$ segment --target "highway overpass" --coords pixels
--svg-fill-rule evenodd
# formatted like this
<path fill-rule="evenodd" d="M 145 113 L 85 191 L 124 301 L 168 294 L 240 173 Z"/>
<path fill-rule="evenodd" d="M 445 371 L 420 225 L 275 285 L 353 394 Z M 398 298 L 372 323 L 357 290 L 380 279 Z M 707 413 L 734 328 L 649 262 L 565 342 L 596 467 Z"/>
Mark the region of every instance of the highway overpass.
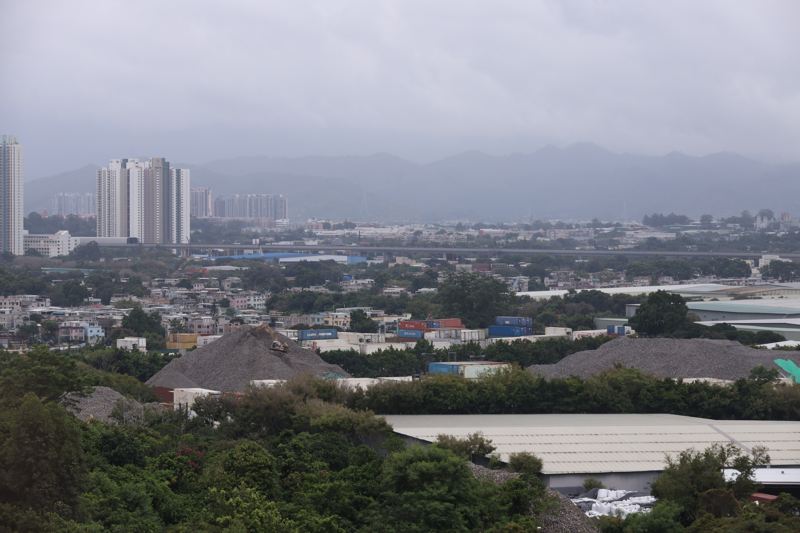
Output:
<path fill-rule="evenodd" d="M 248 244 L 201 244 L 197 243 L 185 244 L 167 244 L 145 243 L 128 244 L 118 243 L 98 243 L 103 247 L 109 247 L 133 249 L 142 248 L 159 248 L 177 251 L 185 255 L 194 252 L 224 252 L 231 255 L 240 254 L 250 251 L 254 253 L 279 252 L 335 253 L 346 255 L 391 253 L 395 255 L 412 254 L 475 256 L 490 256 L 494 257 L 514 255 L 523 256 L 549 255 L 585 257 L 601 256 L 652 257 L 713 257 L 753 259 L 775 252 L 709 251 L 654 251 L 632 250 L 563 249 L 493 248 L 465 247 L 382 246 L 368 245 L 326 245 Z M 800 259 L 800 253 L 780 253 L 781 258 Z"/>

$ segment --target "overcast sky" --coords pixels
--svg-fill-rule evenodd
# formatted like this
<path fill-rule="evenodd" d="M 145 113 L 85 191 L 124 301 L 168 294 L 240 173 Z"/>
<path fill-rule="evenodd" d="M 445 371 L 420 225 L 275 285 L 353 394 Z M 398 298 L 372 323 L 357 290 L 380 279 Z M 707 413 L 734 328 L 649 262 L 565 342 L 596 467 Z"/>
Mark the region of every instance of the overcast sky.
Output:
<path fill-rule="evenodd" d="M 366 154 L 383 151 L 423 161 L 471 148 L 496 153 L 536 150 L 544 145 L 591 141 L 617 151 L 657 154 L 678 150 L 692 154 L 733 151 L 766 159 L 797 161 L 800 144 L 800 2 L 793 0 L 586 1 L 352 0 L 289 1 L 199 0 L 0 0 L 0 131 L 17 134 L 25 147 L 28 178 L 128 155 L 163 155 L 176 162 L 201 162 L 235 155 Z"/>

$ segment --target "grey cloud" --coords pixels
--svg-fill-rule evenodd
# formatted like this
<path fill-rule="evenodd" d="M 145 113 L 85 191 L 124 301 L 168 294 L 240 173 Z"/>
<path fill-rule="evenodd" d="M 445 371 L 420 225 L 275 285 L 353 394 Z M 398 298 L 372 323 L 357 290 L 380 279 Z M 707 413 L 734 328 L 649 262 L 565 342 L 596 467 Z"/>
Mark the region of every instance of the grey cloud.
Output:
<path fill-rule="evenodd" d="M 3 79 L 0 107 L 3 130 L 18 134 L 25 143 L 30 177 L 124 154 L 163 153 L 173 160 L 198 161 L 243 154 L 291 155 L 390 152 L 420 160 L 472 148 L 496 152 L 531 151 L 547 143 L 595 142 L 614 150 L 645 153 L 734 151 L 767 158 L 795 160 L 800 138 L 800 70 L 794 68 L 800 44 L 800 5 L 792 0 L 778 1 L 506 1 L 441 0 L 437 1 L 210 1 L 38 0 L 19 2 L 0 2 L 0 75 Z"/>

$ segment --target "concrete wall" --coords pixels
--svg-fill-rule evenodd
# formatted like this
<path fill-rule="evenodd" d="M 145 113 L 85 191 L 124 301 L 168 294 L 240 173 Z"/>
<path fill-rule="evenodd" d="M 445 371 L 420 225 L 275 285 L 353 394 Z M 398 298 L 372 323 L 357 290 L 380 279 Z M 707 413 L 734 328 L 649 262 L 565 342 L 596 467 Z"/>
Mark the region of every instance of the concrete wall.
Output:
<path fill-rule="evenodd" d="M 654 471 L 648 472 L 610 473 L 563 474 L 545 475 L 545 481 L 548 486 L 563 493 L 564 489 L 581 488 L 585 479 L 590 478 L 597 479 L 602 482 L 605 487 L 611 489 L 622 489 L 649 492 L 651 483 L 657 478 L 660 472 Z"/>

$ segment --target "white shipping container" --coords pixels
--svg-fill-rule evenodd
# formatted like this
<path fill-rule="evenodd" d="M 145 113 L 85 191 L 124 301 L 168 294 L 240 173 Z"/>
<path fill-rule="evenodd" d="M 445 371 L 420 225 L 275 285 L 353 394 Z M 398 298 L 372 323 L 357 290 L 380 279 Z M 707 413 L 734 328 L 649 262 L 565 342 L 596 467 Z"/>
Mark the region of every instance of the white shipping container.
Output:
<path fill-rule="evenodd" d="M 487 331 L 486 329 L 461 329 L 460 332 L 460 338 L 462 342 L 475 342 L 480 341 L 486 339 Z"/>
<path fill-rule="evenodd" d="M 460 331 L 462 330 L 451 328 L 444 328 L 440 329 L 437 329 L 423 333 L 426 340 L 460 340 Z"/>
<path fill-rule="evenodd" d="M 275 331 L 279 334 L 280 334 L 294 341 L 298 341 L 298 330 L 292 329 L 276 329 Z"/>
<path fill-rule="evenodd" d="M 173 391 L 173 406 L 175 410 L 186 409 L 187 411 L 191 411 L 195 403 L 196 399 L 208 396 L 215 396 L 221 394 L 221 392 L 215 390 L 200 388 L 175 388 Z"/>
<path fill-rule="evenodd" d="M 604 329 L 600 330 L 585 330 L 573 331 L 571 335 L 572 339 L 574 340 L 582 338 L 591 337 L 595 337 L 602 336 L 607 334 L 607 330 Z"/>
<path fill-rule="evenodd" d="M 504 363 L 502 364 L 477 364 L 465 365 L 461 367 L 461 371 L 464 378 L 471 379 L 477 379 L 499 371 L 512 368 L 510 364 Z"/>

